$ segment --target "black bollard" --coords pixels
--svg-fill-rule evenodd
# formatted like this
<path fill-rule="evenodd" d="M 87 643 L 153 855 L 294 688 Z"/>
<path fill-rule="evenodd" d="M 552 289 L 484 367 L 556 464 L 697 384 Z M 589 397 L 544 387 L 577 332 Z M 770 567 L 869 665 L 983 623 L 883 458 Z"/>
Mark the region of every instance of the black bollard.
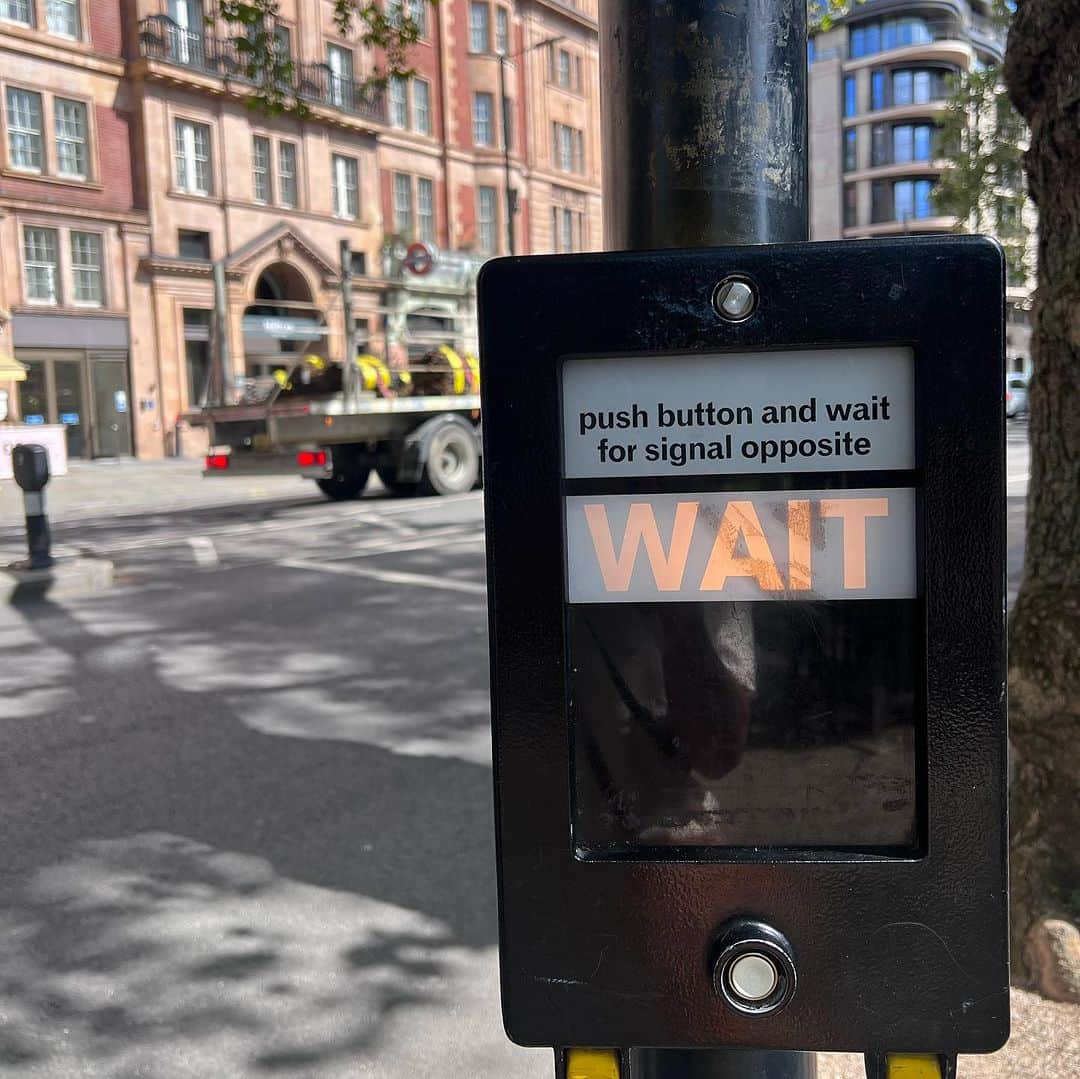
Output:
<path fill-rule="evenodd" d="M 51 554 L 51 537 L 46 513 L 44 488 L 48 484 L 50 476 L 47 451 L 43 446 L 36 444 L 18 444 L 13 449 L 12 458 L 14 478 L 23 491 L 29 559 L 26 568 L 35 569 L 45 569 L 53 566 L 54 560 Z"/>

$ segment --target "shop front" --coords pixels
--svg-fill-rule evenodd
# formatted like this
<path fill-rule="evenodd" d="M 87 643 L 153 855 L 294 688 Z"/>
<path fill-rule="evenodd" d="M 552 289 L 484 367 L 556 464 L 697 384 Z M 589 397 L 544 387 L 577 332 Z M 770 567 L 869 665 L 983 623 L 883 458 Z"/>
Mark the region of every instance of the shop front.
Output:
<path fill-rule="evenodd" d="M 65 431 L 68 457 L 79 458 L 130 456 L 134 450 L 129 391 L 127 319 L 52 315 L 21 314 L 14 317 L 15 357 L 25 371 L 25 377 L 18 385 L 18 418 L 27 426 L 62 425 Z"/>

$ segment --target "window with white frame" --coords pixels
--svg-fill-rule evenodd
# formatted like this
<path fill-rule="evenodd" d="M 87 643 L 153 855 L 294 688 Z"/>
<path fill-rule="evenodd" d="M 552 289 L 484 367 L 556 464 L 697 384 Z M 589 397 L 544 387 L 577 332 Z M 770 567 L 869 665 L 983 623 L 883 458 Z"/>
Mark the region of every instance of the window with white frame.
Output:
<path fill-rule="evenodd" d="M 562 212 L 561 231 L 561 250 L 568 252 L 572 252 L 578 249 L 575 239 L 575 214 L 571 209 L 563 208 Z"/>
<path fill-rule="evenodd" d="M 297 160 L 296 143 L 283 141 L 278 143 L 278 176 L 279 200 L 282 206 L 292 208 L 297 206 L 298 199 L 297 186 Z"/>
<path fill-rule="evenodd" d="M 567 172 L 584 173 L 584 151 L 583 132 L 564 124 L 553 122 L 553 133 L 554 164 L 556 168 Z"/>
<path fill-rule="evenodd" d="M 80 25 L 78 0 L 47 0 L 46 14 L 48 30 L 53 34 L 76 39 L 80 38 Z"/>
<path fill-rule="evenodd" d="M 552 80 L 562 88 L 576 92 L 580 92 L 582 88 L 582 61 L 579 55 L 569 50 L 560 48 L 552 51 L 550 63 L 550 72 Z"/>
<path fill-rule="evenodd" d="M 474 53 L 488 53 L 490 49 L 490 8 L 488 3 L 474 0 L 470 5 L 470 51 Z"/>
<path fill-rule="evenodd" d="M 26 297 L 28 302 L 54 305 L 59 303 L 58 237 L 55 229 L 26 226 L 24 230 L 24 264 Z"/>
<path fill-rule="evenodd" d="M 496 208 L 496 188 L 488 186 L 479 186 L 477 190 L 477 245 L 481 253 L 489 255 L 496 253 L 497 235 Z"/>
<path fill-rule="evenodd" d="M 413 127 L 417 133 L 428 135 L 432 133 L 430 102 L 431 89 L 430 83 L 423 79 L 415 78 L 413 82 Z"/>
<path fill-rule="evenodd" d="M 408 129 L 408 98 L 406 81 L 401 77 L 391 77 L 389 84 L 390 122 L 392 127 L 400 129 Z"/>
<path fill-rule="evenodd" d="M 557 51 L 557 68 L 556 73 L 558 85 L 564 88 L 570 88 L 572 75 L 571 72 L 571 58 L 570 53 L 565 50 L 561 49 Z"/>
<path fill-rule="evenodd" d="M 434 200 L 434 183 L 430 178 L 420 177 L 417 181 L 417 230 L 419 240 L 433 245 L 436 241 L 436 230 Z"/>
<path fill-rule="evenodd" d="M 41 172 L 43 166 L 42 143 L 42 99 L 39 93 L 9 87 L 6 94 L 9 163 L 12 168 Z"/>
<path fill-rule="evenodd" d="M 337 45 L 328 45 L 327 54 L 330 71 L 330 103 L 341 108 L 349 108 L 353 107 L 354 85 L 353 53 L 350 49 Z"/>
<path fill-rule="evenodd" d="M 509 14 L 506 8 L 498 6 L 495 11 L 495 51 L 500 55 L 509 55 Z"/>
<path fill-rule="evenodd" d="M 584 216 L 582 212 L 563 207 L 555 206 L 552 210 L 552 249 L 559 254 L 584 250 Z"/>
<path fill-rule="evenodd" d="M 179 190 L 191 194 L 208 195 L 212 194 L 211 130 L 208 125 L 187 120 L 176 119 L 174 126 L 174 146 L 176 185 Z"/>
<path fill-rule="evenodd" d="M 425 39 L 428 35 L 427 10 L 427 0 L 409 0 L 408 4 L 409 16 L 416 25 L 418 29 L 418 36 Z"/>
<path fill-rule="evenodd" d="M 255 201 L 263 203 L 268 203 L 272 201 L 271 161 L 271 144 L 269 138 L 262 136 L 253 136 L 253 193 Z"/>
<path fill-rule="evenodd" d="M 491 93 L 483 92 L 475 92 L 473 96 L 473 109 L 474 143 L 478 146 L 494 146 L 493 107 L 494 98 Z"/>
<path fill-rule="evenodd" d="M 59 98 L 54 101 L 55 142 L 57 153 L 57 171 L 60 176 L 84 179 L 88 177 L 88 138 L 87 109 L 85 103 Z"/>
<path fill-rule="evenodd" d="M 393 217 L 395 231 L 404 238 L 412 239 L 413 231 L 413 207 L 412 180 L 411 176 L 401 173 L 393 173 Z"/>
<path fill-rule="evenodd" d="M 332 192 L 334 215 L 343 219 L 355 219 L 359 213 L 358 168 L 357 159 L 334 153 L 332 157 Z"/>
<path fill-rule="evenodd" d="M 70 235 L 73 296 L 76 304 L 102 307 L 104 300 L 102 265 L 102 242 L 100 234 L 74 231 Z"/>
<path fill-rule="evenodd" d="M 14 22 L 28 27 L 33 25 L 33 5 L 32 0 L 0 0 L 0 20 Z"/>

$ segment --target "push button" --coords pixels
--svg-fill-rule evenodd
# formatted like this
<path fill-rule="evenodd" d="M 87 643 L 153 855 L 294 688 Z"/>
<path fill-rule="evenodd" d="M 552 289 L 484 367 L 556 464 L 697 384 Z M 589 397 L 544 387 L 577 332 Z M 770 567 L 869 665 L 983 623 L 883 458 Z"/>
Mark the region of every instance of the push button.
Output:
<path fill-rule="evenodd" d="M 756 952 L 750 952 L 737 957 L 731 962 L 728 975 L 732 992 L 747 1002 L 756 1003 L 770 996 L 775 990 L 779 981 L 779 973 L 775 963 L 769 957 Z"/>
<path fill-rule="evenodd" d="M 791 947 L 781 933 L 762 923 L 741 919 L 722 927 L 713 970 L 714 990 L 729 1007 L 746 1015 L 763 1016 L 777 1011 L 791 999 L 796 987 L 796 971 Z"/>

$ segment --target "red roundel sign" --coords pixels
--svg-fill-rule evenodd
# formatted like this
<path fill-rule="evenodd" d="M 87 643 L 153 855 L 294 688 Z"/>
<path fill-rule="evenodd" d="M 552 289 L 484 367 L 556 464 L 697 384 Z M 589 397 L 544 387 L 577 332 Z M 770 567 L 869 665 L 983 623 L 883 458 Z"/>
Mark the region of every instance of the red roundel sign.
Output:
<path fill-rule="evenodd" d="M 416 275 L 426 275 L 431 271 L 434 265 L 433 251 L 423 242 L 413 242 L 407 249 L 404 264 L 406 268 Z"/>

